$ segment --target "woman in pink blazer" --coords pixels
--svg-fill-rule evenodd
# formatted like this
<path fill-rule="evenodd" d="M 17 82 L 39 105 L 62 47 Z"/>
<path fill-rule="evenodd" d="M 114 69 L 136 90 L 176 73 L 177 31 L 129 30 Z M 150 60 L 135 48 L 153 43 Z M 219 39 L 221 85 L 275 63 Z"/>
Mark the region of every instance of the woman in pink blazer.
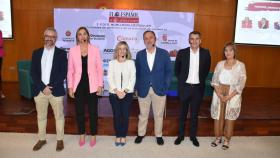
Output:
<path fill-rule="evenodd" d="M 68 80 L 68 89 L 70 97 L 74 98 L 75 102 L 76 116 L 78 127 L 78 133 L 80 134 L 79 145 L 82 146 L 85 144 L 85 134 L 86 136 L 85 127 L 85 104 L 87 104 L 88 108 L 90 123 L 90 132 L 91 136 L 90 145 L 92 147 L 96 144 L 97 124 L 97 120 L 98 116 L 97 111 L 98 100 L 97 95 L 101 95 L 103 84 L 103 73 L 101 56 L 98 48 L 90 44 L 90 36 L 88 31 L 85 27 L 81 27 L 76 31 L 76 36 L 77 46 L 71 48 L 69 52 L 68 65 L 67 82 Z"/>
<path fill-rule="evenodd" d="M 3 43 L 2 32 L 0 29 L 0 98 L 3 99 L 5 98 L 5 95 L 3 94 L 2 87 L 2 74 L 1 76 L 2 72 L 2 65 L 4 53 Z"/>

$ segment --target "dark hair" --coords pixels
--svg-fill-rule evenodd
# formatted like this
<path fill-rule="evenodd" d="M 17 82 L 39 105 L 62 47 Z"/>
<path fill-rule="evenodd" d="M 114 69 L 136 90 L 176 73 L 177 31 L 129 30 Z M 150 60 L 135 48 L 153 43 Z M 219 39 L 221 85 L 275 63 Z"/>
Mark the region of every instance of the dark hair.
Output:
<path fill-rule="evenodd" d="M 232 42 L 228 42 L 224 45 L 223 52 L 223 59 L 226 59 L 225 52 L 225 51 L 227 47 L 231 47 L 234 52 L 234 57 L 236 60 L 237 54 L 237 50 L 236 45 Z"/>
<path fill-rule="evenodd" d="M 150 33 L 152 33 L 156 39 L 156 37 L 155 32 L 151 30 L 146 30 L 143 34 L 143 40 L 145 35 L 145 34 Z"/>
<path fill-rule="evenodd" d="M 199 35 L 197 36 L 201 37 L 201 33 L 198 31 L 193 31 L 189 33 L 189 39 L 192 34 L 195 35 Z"/>
<path fill-rule="evenodd" d="M 85 30 L 85 32 L 86 32 L 88 36 L 87 41 L 88 39 L 88 43 L 90 43 L 90 35 L 88 29 L 86 27 L 82 26 L 83 27 L 79 27 L 76 32 L 76 44 L 78 45 L 79 44 L 78 37 L 78 32 L 81 30 Z"/>

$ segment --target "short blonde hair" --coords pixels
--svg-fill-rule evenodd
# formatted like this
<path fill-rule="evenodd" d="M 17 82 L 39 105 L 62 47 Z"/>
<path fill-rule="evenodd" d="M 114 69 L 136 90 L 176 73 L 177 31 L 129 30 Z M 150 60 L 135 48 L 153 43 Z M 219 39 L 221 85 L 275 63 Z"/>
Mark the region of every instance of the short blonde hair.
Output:
<path fill-rule="evenodd" d="M 131 58 L 131 53 L 128 45 L 127 42 L 123 41 L 119 41 L 121 42 L 118 42 L 115 48 L 114 52 L 113 59 L 118 59 L 118 50 L 121 45 L 125 45 L 126 49 L 126 59 L 131 59 L 132 57 Z"/>

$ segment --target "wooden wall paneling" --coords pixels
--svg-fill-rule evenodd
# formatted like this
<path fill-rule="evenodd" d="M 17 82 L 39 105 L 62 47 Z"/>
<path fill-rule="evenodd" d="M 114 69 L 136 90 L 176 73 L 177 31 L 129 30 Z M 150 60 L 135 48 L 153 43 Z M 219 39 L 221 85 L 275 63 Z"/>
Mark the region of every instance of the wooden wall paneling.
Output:
<path fill-rule="evenodd" d="M 14 40 L 4 40 L 6 55 L 4 58 L 3 71 L 3 81 L 17 81 L 16 60 L 30 59 L 34 49 L 42 46 L 42 36 L 44 29 L 48 26 L 53 26 L 53 8 L 97 8 L 103 6 L 112 9 L 132 9 L 149 10 L 170 11 L 191 12 L 195 12 L 195 30 L 201 31 L 203 39 L 202 44 L 205 47 L 210 49 L 212 57 L 212 63 L 211 70 L 213 70 L 216 64 L 221 58 L 221 51 L 225 43 L 233 39 L 234 31 L 234 24 L 236 5 L 236 0 L 218 0 L 214 1 L 204 0 L 160 0 L 156 1 L 144 0 L 136 0 L 132 1 L 128 0 L 106 0 L 108 1 L 98 0 L 94 1 L 88 0 L 39 0 L 13 0 L 13 14 Z M 252 87 L 270 87 L 279 88 L 280 84 L 279 80 L 280 76 L 280 70 L 278 70 L 278 62 L 280 55 L 280 47 L 267 47 L 257 46 L 242 45 L 238 46 L 239 58 L 246 64 L 248 77 L 247 86 Z"/>
<path fill-rule="evenodd" d="M 279 64 L 280 52 L 279 47 L 271 47 L 251 46 L 241 45 L 239 46 L 238 47 L 238 58 L 243 61 L 246 65 L 246 68 L 248 77 L 247 82 L 247 86 L 252 87 L 267 87 L 268 85 L 271 87 L 279 87 L 279 81 L 280 73 Z"/>
<path fill-rule="evenodd" d="M 232 41 L 233 32 L 232 34 L 233 27 L 232 25 L 233 23 L 232 18 L 228 17 L 208 16 L 201 15 L 197 15 L 196 18 L 195 26 L 196 30 L 200 31 L 202 35 L 202 47 L 208 48 L 210 50 L 211 54 L 211 71 L 214 71 L 215 66 L 218 61 L 222 60 L 222 51 L 223 47 L 226 42 Z"/>
<path fill-rule="evenodd" d="M 53 7 L 53 0 L 39 0 L 41 1 L 35 0 L 13 0 L 13 9 L 18 10 L 35 10 L 39 11 L 46 10 L 51 10 Z M 60 1 L 62 2 L 67 1 L 65 0 L 61 1 L 61 0 Z"/>
<path fill-rule="evenodd" d="M 37 48 L 43 46 L 43 33 L 44 29 L 48 26 L 53 26 L 53 12 L 48 10 L 37 11 L 32 9 L 33 10 L 17 9 L 19 10 L 14 9 L 13 14 L 14 36 L 14 40 L 9 40 L 5 41 L 5 50 L 6 54 L 4 58 L 3 77 L 4 80 L 13 81 L 17 80 L 17 76 L 16 63 L 19 60 L 30 60 L 32 55 L 32 51 Z"/>
<path fill-rule="evenodd" d="M 217 0 L 213 1 L 209 0 L 198 0 L 199 6 L 199 10 L 198 8 L 197 14 L 201 15 L 218 16 L 235 16 L 236 0 Z"/>

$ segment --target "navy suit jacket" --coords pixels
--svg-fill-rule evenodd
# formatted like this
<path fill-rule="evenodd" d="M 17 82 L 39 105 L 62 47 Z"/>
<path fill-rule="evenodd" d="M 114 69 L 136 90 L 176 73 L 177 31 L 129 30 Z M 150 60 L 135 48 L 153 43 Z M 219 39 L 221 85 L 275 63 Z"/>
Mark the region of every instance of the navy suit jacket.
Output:
<path fill-rule="evenodd" d="M 53 61 L 50 78 L 50 81 L 48 85 L 49 86 L 54 87 L 50 90 L 52 90 L 52 95 L 57 96 L 63 96 L 65 95 L 64 82 L 65 79 L 67 74 L 67 53 L 63 50 L 56 47 L 55 48 L 53 59 Z M 43 53 L 44 48 L 40 48 L 36 50 L 34 50 L 32 57 L 31 71 L 31 75 L 33 82 L 34 86 L 33 87 L 33 91 L 34 97 L 38 95 L 40 91 L 43 91 L 46 86 L 42 81 L 41 76 L 41 60 Z"/>
<path fill-rule="evenodd" d="M 175 75 L 177 76 L 178 82 L 178 90 L 180 99 L 184 99 L 186 95 L 185 88 L 184 90 L 185 84 L 189 74 L 190 56 L 190 47 L 188 47 L 188 48 L 180 50 L 179 51 L 176 57 L 175 66 Z M 200 94 L 202 98 L 204 92 L 205 86 L 205 81 L 210 69 L 211 62 L 211 58 L 210 53 L 208 49 L 200 48 L 199 49 L 199 78 Z"/>
<path fill-rule="evenodd" d="M 147 60 L 147 54 L 146 49 L 144 49 L 138 52 L 136 56 L 136 89 L 138 93 L 138 96 L 143 98 L 147 96 L 150 87 L 151 85 L 154 91 L 157 95 L 162 96 L 166 95 L 166 93 L 169 87 L 172 74 L 172 67 L 170 58 L 169 53 L 165 50 L 157 47 L 156 49 L 156 53 L 152 71 L 150 71 Z"/>

